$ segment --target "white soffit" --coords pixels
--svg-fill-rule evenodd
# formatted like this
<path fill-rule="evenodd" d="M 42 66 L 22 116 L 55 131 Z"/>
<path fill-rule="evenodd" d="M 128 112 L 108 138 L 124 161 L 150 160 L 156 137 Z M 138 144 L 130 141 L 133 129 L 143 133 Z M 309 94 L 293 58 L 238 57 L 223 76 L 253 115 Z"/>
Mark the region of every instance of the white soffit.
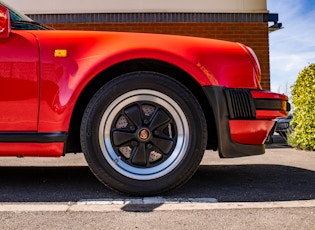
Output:
<path fill-rule="evenodd" d="M 25 1 L 17 0 L 3 0 L 7 3 L 17 9 L 21 12 L 27 14 L 40 14 L 85 13 L 114 13 L 137 12 L 190 12 L 213 13 L 227 13 L 231 12 L 236 13 L 267 13 L 267 7 L 266 0 L 189 0 L 79 0 L 49 0 L 45 1 L 41 0 L 29 0 Z"/>

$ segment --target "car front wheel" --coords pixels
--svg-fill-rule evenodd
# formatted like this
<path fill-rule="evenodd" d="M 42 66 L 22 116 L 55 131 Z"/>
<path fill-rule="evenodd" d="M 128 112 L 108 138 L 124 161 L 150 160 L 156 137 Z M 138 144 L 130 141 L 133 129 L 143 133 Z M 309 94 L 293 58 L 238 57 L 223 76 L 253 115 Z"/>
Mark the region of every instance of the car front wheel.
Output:
<path fill-rule="evenodd" d="M 88 105 L 84 115 L 81 127 L 81 145 L 87 161 L 92 171 L 101 182 L 116 190 L 133 195 L 153 195 L 168 191 L 185 183 L 197 170 L 205 150 L 207 133 L 204 115 L 195 97 L 180 83 L 166 76 L 151 72 L 134 72 L 119 77 L 104 85 L 94 96 Z"/>

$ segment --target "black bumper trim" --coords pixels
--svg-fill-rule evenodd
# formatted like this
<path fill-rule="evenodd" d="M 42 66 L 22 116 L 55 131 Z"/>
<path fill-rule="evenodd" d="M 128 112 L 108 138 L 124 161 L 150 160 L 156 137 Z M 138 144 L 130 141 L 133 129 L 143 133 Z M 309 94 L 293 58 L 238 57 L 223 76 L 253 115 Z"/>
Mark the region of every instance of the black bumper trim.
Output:
<path fill-rule="evenodd" d="M 203 86 L 204 91 L 213 110 L 215 121 L 217 127 L 218 143 L 218 148 L 220 157 L 225 158 L 229 158 L 247 156 L 264 154 L 265 150 L 265 144 L 259 145 L 249 145 L 237 143 L 232 140 L 230 133 L 229 121 L 230 119 L 228 104 L 225 91 L 226 91 L 226 88 L 214 86 Z M 253 105 L 251 101 L 250 103 L 251 107 Z"/>
<path fill-rule="evenodd" d="M 291 108 L 290 103 L 286 102 L 285 106 L 284 107 L 282 103 L 285 101 L 278 99 L 254 99 L 254 103 L 257 110 L 281 110 L 285 109 L 286 111 L 290 111 Z"/>

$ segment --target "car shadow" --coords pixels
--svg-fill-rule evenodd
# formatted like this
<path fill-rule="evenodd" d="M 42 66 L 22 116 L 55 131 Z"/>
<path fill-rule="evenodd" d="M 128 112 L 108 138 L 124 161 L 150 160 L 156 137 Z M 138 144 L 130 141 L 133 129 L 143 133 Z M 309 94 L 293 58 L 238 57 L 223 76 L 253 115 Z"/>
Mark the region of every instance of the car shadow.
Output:
<path fill-rule="evenodd" d="M 308 170 L 289 166 L 260 164 L 258 165 L 252 164 L 254 165 L 223 165 L 211 166 L 205 165 L 201 166 L 191 181 L 179 191 L 173 192 L 172 196 L 179 196 L 182 194 L 189 194 L 193 197 L 211 197 L 215 198 L 220 202 L 256 202 L 279 201 L 307 200 L 311 199 L 315 199 L 315 172 Z"/>
<path fill-rule="evenodd" d="M 167 194 L 163 194 L 163 198 L 215 198 L 220 202 L 255 202 L 278 201 L 306 200 L 315 199 L 315 172 L 308 170 L 294 167 L 278 165 L 256 165 L 201 165 L 196 173 L 187 184 L 180 188 Z M 130 197 L 120 194 L 109 189 L 102 185 L 92 174 L 87 166 L 82 166 L 78 167 L 0 167 L 0 202 L 76 202 L 83 199 L 125 199 Z"/>

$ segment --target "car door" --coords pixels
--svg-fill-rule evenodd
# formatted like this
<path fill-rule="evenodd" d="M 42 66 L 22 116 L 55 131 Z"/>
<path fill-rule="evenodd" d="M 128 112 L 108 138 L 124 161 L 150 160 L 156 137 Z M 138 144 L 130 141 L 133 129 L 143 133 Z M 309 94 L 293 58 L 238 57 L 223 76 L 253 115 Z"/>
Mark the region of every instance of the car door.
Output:
<path fill-rule="evenodd" d="M 33 131 L 37 130 L 39 102 L 39 51 L 37 41 L 33 34 L 27 31 L 18 31 L 12 30 L 10 34 L 9 38 L 0 39 L 0 132 L 10 132 Z"/>

